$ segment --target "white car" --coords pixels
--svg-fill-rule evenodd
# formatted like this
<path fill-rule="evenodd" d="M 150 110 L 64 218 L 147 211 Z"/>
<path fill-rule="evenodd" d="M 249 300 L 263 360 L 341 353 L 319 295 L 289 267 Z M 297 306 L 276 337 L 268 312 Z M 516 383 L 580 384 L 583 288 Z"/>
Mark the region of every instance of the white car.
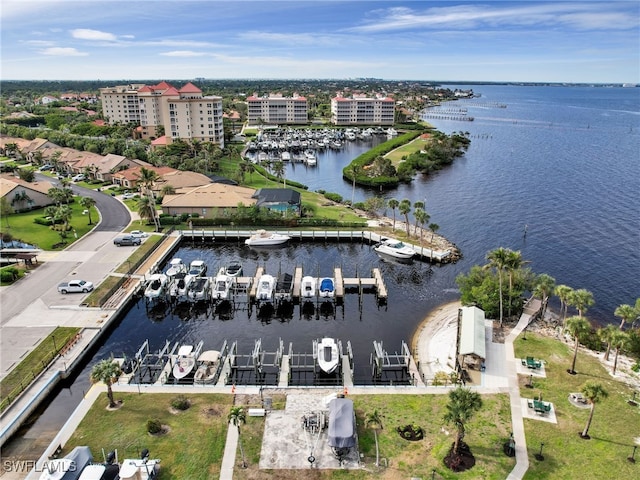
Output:
<path fill-rule="evenodd" d="M 85 179 L 85 175 L 83 174 L 78 174 L 74 176 L 70 179 L 74 182 L 82 181 Z"/>
<path fill-rule="evenodd" d="M 139 230 L 136 230 L 129 232 L 129 236 L 130 235 L 135 238 L 144 238 L 148 237 L 148 233 Z"/>
<path fill-rule="evenodd" d="M 131 192 L 127 192 L 123 194 L 123 199 L 132 199 L 138 194 Z"/>

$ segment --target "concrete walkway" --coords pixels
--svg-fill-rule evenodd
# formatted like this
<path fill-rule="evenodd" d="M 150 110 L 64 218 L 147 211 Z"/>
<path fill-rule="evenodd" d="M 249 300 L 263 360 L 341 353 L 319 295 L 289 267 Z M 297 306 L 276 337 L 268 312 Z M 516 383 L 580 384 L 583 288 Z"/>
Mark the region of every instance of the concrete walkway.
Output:
<path fill-rule="evenodd" d="M 239 437 L 237 428 L 230 423 L 228 428 L 224 453 L 220 473 L 220 480 L 233 480 L 233 472 L 235 464 L 237 446 Z"/>

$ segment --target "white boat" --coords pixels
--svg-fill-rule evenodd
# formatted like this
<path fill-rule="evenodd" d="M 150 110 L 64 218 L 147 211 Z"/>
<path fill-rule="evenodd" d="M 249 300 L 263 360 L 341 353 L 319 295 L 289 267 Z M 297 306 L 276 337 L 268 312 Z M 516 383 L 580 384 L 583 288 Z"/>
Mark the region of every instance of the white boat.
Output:
<path fill-rule="evenodd" d="M 212 294 L 213 298 L 220 300 L 228 299 L 230 295 L 230 291 L 233 284 L 233 277 L 227 276 L 225 268 L 221 268 L 218 274 L 215 278 L 214 283 Z"/>
<path fill-rule="evenodd" d="M 268 231 L 261 229 L 255 232 L 251 237 L 245 240 L 245 244 L 249 246 L 270 246 L 279 245 L 287 242 L 291 238 L 286 235 Z"/>
<path fill-rule="evenodd" d="M 284 151 L 281 153 L 281 157 L 282 161 L 287 161 L 285 162 L 291 161 L 291 153 L 288 151 Z"/>
<path fill-rule="evenodd" d="M 207 270 L 207 266 L 203 260 L 195 260 L 189 263 L 188 275 L 191 275 L 200 277 L 205 275 Z"/>
<path fill-rule="evenodd" d="M 304 153 L 304 160 L 307 165 L 316 165 L 317 161 L 316 155 L 314 151 L 310 150 L 305 150 Z"/>
<path fill-rule="evenodd" d="M 256 294 L 258 300 L 263 301 L 271 301 L 273 298 L 276 283 L 276 279 L 272 276 L 267 274 L 263 274 L 260 278 L 258 282 L 258 286 Z"/>
<path fill-rule="evenodd" d="M 335 295 L 335 286 L 333 278 L 325 277 L 320 280 L 319 285 L 318 292 L 320 297 L 327 298 L 333 298 Z"/>
<path fill-rule="evenodd" d="M 216 350 L 210 350 L 202 352 L 198 359 L 199 364 L 194 375 L 194 382 L 199 383 L 211 383 L 214 381 L 220 359 L 220 352 Z"/>
<path fill-rule="evenodd" d="M 183 345 L 179 348 L 172 370 L 173 375 L 176 380 L 179 380 L 185 377 L 194 369 L 196 362 L 196 357 L 192 345 Z"/>
<path fill-rule="evenodd" d="M 317 356 L 318 364 L 321 370 L 328 374 L 333 373 L 338 367 L 340 360 L 339 350 L 337 341 L 333 338 L 329 337 L 324 337 L 319 341 L 317 343 Z"/>
<path fill-rule="evenodd" d="M 77 446 L 63 458 L 48 460 L 43 466 L 38 480 L 77 480 L 80 476 L 83 469 L 92 462 L 93 458 L 88 446 Z"/>
<path fill-rule="evenodd" d="M 196 278 L 192 275 L 188 275 L 183 272 L 177 275 L 172 283 L 169 288 L 169 293 L 172 298 L 176 298 L 187 297 L 191 282 Z"/>
<path fill-rule="evenodd" d="M 210 277 L 194 277 L 189 286 L 188 292 L 188 296 L 190 300 L 194 302 L 205 301 L 210 299 L 211 291 L 211 281 Z"/>
<path fill-rule="evenodd" d="M 242 275 L 242 265 L 239 261 L 235 260 L 228 264 L 225 269 L 225 274 L 228 276 L 233 278 L 238 277 Z"/>
<path fill-rule="evenodd" d="M 149 300 L 154 300 L 162 297 L 166 292 L 167 287 L 168 283 L 168 277 L 164 274 L 153 274 L 150 275 L 146 286 L 144 296 Z"/>
<path fill-rule="evenodd" d="M 304 276 L 301 281 L 301 294 L 303 298 L 312 298 L 316 296 L 316 278 L 309 276 Z"/>
<path fill-rule="evenodd" d="M 157 478 L 158 473 L 160 469 L 160 459 L 152 459 L 144 458 L 142 459 L 125 459 L 122 463 L 117 478 L 120 480 L 149 480 Z"/>
<path fill-rule="evenodd" d="M 381 243 L 377 245 L 374 249 L 377 253 L 385 254 L 396 258 L 403 259 L 408 259 L 412 258 L 416 254 L 415 250 L 411 247 L 398 240 L 392 239 L 384 239 Z"/>
<path fill-rule="evenodd" d="M 169 277 L 174 277 L 179 274 L 187 272 L 187 267 L 180 258 L 173 258 L 170 262 L 167 271 L 164 273 Z"/>

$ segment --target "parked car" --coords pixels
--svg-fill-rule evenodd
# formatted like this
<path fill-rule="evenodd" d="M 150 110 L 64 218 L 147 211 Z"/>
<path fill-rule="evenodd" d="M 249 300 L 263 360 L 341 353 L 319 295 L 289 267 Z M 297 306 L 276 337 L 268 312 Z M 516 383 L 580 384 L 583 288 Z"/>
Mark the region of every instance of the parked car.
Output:
<path fill-rule="evenodd" d="M 87 293 L 93 290 L 94 286 L 92 282 L 87 281 L 83 280 L 70 280 L 72 281 L 60 283 L 57 288 L 59 292 L 63 294 L 72 293 Z"/>
<path fill-rule="evenodd" d="M 70 179 L 74 182 L 82 181 L 85 179 L 85 175 L 83 174 L 79 174 L 75 175 Z"/>
<path fill-rule="evenodd" d="M 133 192 L 125 192 L 123 195 L 123 199 L 131 199 L 137 196 L 137 194 Z"/>
<path fill-rule="evenodd" d="M 128 234 L 136 238 L 144 238 L 148 237 L 148 233 L 144 232 L 140 230 L 134 230 L 128 233 Z"/>
<path fill-rule="evenodd" d="M 53 169 L 53 165 L 49 164 L 45 164 L 41 166 L 39 170 L 42 171 L 46 171 L 51 170 Z"/>
<path fill-rule="evenodd" d="M 140 245 L 141 243 L 141 238 L 138 238 L 131 235 L 123 235 L 125 236 L 120 236 L 114 239 L 114 244 L 118 246 L 133 246 Z"/>

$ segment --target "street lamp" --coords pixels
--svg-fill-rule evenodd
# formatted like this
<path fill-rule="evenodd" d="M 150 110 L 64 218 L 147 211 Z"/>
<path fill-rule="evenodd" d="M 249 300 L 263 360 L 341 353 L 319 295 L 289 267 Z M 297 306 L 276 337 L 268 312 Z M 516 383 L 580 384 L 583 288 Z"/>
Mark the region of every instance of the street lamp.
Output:
<path fill-rule="evenodd" d="M 544 444 L 545 443 L 541 443 L 540 446 L 540 452 L 535 454 L 535 458 L 539 461 L 543 461 L 544 459 L 544 455 L 543 457 L 542 452 Z"/>

